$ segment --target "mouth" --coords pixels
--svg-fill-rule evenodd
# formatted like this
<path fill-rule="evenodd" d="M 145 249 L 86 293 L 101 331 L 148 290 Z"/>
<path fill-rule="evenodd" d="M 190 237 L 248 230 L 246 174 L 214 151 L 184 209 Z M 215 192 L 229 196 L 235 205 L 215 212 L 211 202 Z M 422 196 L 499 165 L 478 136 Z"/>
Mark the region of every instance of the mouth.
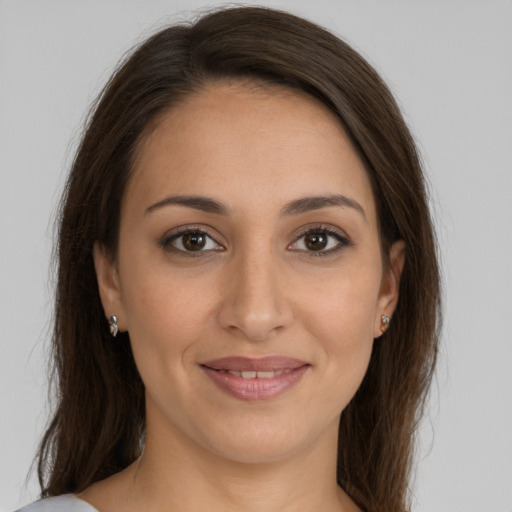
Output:
<path fill-rule="evenodd" d="M 219 369 L 218 371 L 221 373 L 228 373 L 232 375 L 246 379 L 256 379 L 254 378 L 263 379 L 268 379 L 273 378 L 280 375 L 284 373 L 290 373 L 294 370 L 286 369 L 281 369 L 273 371 L 253 371 L 249 370 L 243 371 L 229 370 Z"/>
<path fill-rule="evenodd" d="M 259 401 L 273 398 L 285 392 L 299 382 L 301 378 L 311 365 L 304 361 L 290 358 L 273 356 L 256 359 L 241 357 L 228 357 L 200 363 L 201 368 L 220 389 L 241 400 L 250 401 Z"/>

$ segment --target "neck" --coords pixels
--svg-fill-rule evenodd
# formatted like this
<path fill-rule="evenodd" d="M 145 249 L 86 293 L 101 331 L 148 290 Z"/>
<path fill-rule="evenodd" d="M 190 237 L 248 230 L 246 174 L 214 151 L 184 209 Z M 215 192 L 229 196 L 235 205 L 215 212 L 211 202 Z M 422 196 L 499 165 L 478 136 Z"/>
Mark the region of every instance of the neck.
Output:
<path fill-rule="evenodd" d="M 179 431 L 161 432 L 158 426 L 148 421 L 145 447 L 143 456 L 124 471 L 92 486 L 81 495 L 101 512 L 119 511 L 126 512 L 145 510 L 158 512 L 207 510 L 211 512 L 241 511 L 248 512 L 297 512 L 319 510 L 326 512 L 354 512 L 359 510 L 345 492 L 336 483 L 336 471 L 337 421 L 317 439 L 315 443 L 288 455 L 281 454 L 276 460 L 254 461 L 241 461 L 219 455 L 192 441 Z"/>
<path fill-rule="evenodd" d="M 197 451 L 193 456 L 189 451 L 184 458 L 179 450 L 173 450 L 171 455 L 163 461 L 161 456 L 156 457 L 152 445 L 148 443 L 143 457 L 133 468 L 132 489 L 138 491 L 144 504 L 149 498 L 155 502 L 155 510 L 208 510 L 212 512 L 233 510 L 248 512 L 272 512 L 324 510 L 339 510 L 339 494 L 340 490 L 336 484 L 335 472 L 327 467 L 320 468 L 314 454 L 303 454 L 299 465 L 295 458 L 267 463 L 249 463 L 226 460 L 221 457 L 209 454 L 198 457 Z"/>

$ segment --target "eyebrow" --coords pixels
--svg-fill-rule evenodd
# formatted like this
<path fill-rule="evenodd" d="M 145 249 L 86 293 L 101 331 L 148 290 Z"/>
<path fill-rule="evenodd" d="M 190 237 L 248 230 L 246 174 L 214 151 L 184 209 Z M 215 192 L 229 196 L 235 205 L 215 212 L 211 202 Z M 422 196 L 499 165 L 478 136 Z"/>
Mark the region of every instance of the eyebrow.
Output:
<path fill-rule="evenodd" d="M 346 207 L 354 209 L 366 219 L 366 215 L 362 206 L 356 201 L 344 195 L 338 194 L 327 196 L 316 196 L 301 198 L 293 201 L 285 205 L 281 210 L 281 215 L 287 217 L 301 214 L 331 206 Z M 211 198 L 200 196 L 176 195 L 170 195 L 147 208 L 145 212 L 146 214 L 167 206 L 177 205 L 187 207 L 208 213 L 212 213 L 218 215 L 229 216 L 231 212 L 229 208 Z"/>
<path fill-rule="evenodd" d="M 366 215 L 362 206 L 356 201 L 344 195 L 338 194 L 339 195 L 305 197 L 291 202 L 284 206 L 281 211 L 281 215 L 288 216 L 297 215 L 311 211 L 333 206 L 342 207 L 346 207 L 354 209 L 366 219 Z"/>
<path fill-rule="evenodd" d="M 171 195 L 147 208 L 145 212 L 146 214 L 167 206 L 177 205 L 191 208 L 205 212 L 226 216 L 230 214 L 230 210 L 225 206 L 211 198 L 199 196 L 177 195 Z"/>

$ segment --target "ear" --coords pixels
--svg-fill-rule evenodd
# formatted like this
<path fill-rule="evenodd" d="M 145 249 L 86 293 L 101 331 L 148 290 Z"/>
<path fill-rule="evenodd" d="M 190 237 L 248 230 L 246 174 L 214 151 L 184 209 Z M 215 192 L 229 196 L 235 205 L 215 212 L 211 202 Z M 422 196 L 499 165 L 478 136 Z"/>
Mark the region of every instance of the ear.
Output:
<path fill-rule="evenodd" d="M 389 265 L 384 271 L 382 279 L 380 292 L 377 307 L 377 314 L 374 327 L 374 337 L 378 339 L 385 331 L 387 326 L 383 325 L 382 319 L 382 315 L 392 318 L 394 312 L 399 299 L 399 284 L 405 261 L 405 241 L 399 240 L 391 246 L 389 254 Z"/>
<path fill-rule="evenodd" d="M 124 331 L 126 325 L 125 316 L 120 285 L 118 269 L 115 261 L 112 260 L 103 246 L 95 241 L 93 248 L 93 257 L 100 297 L 106 318 L 108 318 L 113 315 L 117 315 L 119 331 Z"/>

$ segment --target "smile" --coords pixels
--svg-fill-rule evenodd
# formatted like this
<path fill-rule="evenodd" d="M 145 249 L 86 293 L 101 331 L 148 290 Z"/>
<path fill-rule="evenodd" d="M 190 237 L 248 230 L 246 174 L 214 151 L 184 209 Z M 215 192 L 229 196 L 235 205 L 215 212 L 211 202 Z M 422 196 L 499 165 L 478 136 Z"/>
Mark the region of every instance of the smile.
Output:
<path fill-rule="evenodd" d="M 269 379 L 284 373 L 289 373 L 293 370 L 287 369 L 282 369 L 274 371 L 247 371 L 225 370 L 217 370 L 222 373 L 226 373 L 247 379 L 256 379 L 254 378 L 263 379 Z"/>
<path fill-rule="evenodd" d="M 220 389 L 232 396 L 245 401 L 259 401 L 273 398 L 283 393 L 298 383 L 301 378 L 310 366 L 308 363 L 294 359 L 281 357 L 270 357 L 258 359 L 252 359 L 240 357 L 229 357 L 199 364 L 201 368 Z"/>

